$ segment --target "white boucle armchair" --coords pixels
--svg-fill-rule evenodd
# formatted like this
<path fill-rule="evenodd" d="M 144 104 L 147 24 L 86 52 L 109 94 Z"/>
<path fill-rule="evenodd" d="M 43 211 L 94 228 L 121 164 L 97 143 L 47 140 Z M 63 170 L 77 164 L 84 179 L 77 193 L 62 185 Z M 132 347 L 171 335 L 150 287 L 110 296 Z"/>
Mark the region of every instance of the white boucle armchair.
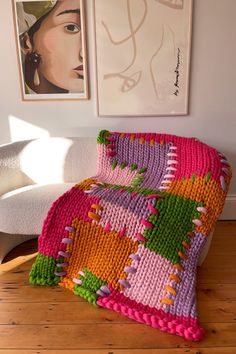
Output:
<path fill-rule="evenodd" d="M 41 232 L 43 222 L 52 203 L 63 193 L 68 190 L 76 183 L 88 177 L 94 176 L 96 172 L 97 157 L 96 138 L 67 138 L 52 137 L 14 142 L 0 146 L 0 264 L 8 252 L 20 243 L 37 237 Z M 199 264 L 202 263 L 208 251 L 212 237 L 209 237 L 200 257 Z"/>
<path fill-rule="evenodd" d="M 96 138 L 67 138 L 51 137 L 15 142 L 0 146 L 0 263 L 8 252 L 17 245 L 25 241 L 36 237 L 40 234 L 44 218 L 53 201 L 79 181 L 96 174 L 96 169 L 97 153 L 96 146 Z"/>

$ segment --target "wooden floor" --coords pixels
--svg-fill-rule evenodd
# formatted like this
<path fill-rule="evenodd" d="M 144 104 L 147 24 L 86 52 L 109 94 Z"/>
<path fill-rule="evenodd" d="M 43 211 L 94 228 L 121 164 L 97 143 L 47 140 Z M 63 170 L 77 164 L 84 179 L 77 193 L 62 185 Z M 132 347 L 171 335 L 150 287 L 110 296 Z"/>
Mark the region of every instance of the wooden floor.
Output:
<path fill-rule="evenodd" d="M 18 247 L 8 255 L 5 263 L 0 266 L 0 354 L 79 354 L 178 354 L 182 353 L 195 354 L 236 354 L 236 222 L 219 222 L 216 228 L 211 248 L 206 260 L 198 273 L 198 286 L 197 293 L 200 322 L 207 331 L 204 340 L 198 343 L 185 341 L 179 337 L 164 333 L 150 327 L 137 323 L 108 310 L 94 307 L 78 297 L 68 290 L 60 287 L 33 287 L 28 284 L 28 274 L 36 255 L 37 247 L 37 240 L 29 241 Z"/>

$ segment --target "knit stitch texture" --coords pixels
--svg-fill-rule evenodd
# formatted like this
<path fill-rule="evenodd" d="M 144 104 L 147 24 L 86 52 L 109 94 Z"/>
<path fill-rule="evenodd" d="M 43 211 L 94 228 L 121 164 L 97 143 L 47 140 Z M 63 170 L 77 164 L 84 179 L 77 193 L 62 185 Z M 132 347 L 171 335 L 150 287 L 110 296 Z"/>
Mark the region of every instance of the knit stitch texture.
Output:
<path fill-rule="evenodd" d="M 167 332 L 181 336 L 188 340 L 196 341 L 202 339 L 204 331 L 199 324 L 197 317 L 195 284 L 197 262 L 202 249 L 222 210 L 231 178 L 231 169 L 225 156 L 214 149 L 194 138 L 187 138 L 155 133 L 136 134 L 109 132 L 104 130 L 98 134 L 98 174 L 77 184 L 53 203 L 44 222 L 42 232 L 39 238 L 39 253 L 30 273 L 30 284 L 53 285 L 58 284 L 67 288 L 95 305 L 116 311 L 130 318 Z"/>

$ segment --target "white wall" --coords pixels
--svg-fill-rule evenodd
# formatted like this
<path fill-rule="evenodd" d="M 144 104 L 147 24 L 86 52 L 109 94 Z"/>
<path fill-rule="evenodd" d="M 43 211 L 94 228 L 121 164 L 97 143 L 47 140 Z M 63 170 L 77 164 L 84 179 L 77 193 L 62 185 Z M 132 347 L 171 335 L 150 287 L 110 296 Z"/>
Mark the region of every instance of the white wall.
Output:
<path fill-rule="evenodd" d="M 22 102 L 21 98 L 13 22 L 11 0 L 1 0 L 0 23 L 0 41 L 1 45 L 0 56 L 0 145 L 11 141 L 45 135 L 58 136 L 96 136 L 100 129 L 107 129 L 119 131 L 146 131 L 165 132 L 186 136 L 195 136 L 226 154 L 236 173 L 236 40 L 236 23 L 235 19 L 236 9 L 236 0 L 194 0 L 194 8 L 190 92 L 190 115 L 181 117 L 109 118 L 97 117 L 96 112 L 95 56 L 94 41 L 93 0 L 86 0 L 87 10 L 88 50 L 90 82 L 90 101 L 34 102 Z M 232 181 L 230 190 L 231 200 L 236 200 L 236 177 Z"/>

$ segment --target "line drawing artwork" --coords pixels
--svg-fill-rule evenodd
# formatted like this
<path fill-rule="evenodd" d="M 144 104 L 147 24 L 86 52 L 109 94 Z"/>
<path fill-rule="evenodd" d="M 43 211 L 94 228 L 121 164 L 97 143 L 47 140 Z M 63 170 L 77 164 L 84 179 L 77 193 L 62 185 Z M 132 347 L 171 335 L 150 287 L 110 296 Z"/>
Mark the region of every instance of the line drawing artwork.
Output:
<path fill-rule="evenodd" d="M 119 0 L 97 0 L 95 15 L 96 24 L 98 89 L 98 110 L 101 115 L 153 115 L 157 114 L 172 115 L 186 114 L 188 108 L 189 72 L 190 45 L 191 41 L 192 0 Z"/>
<path fill-rule="evenodd" d="M 162 4 L 172 8 L 175 9 L 183 9 L 184 5 L 184 0 L 155 0 Z"/>
<path fill-rule="evenodd" d="M 130 40 L 132 41 L 133 51 L 133 57 L 130 64 L 123 70 L 119 72 L 104 74 L 104 79 L 110 79 L 116 77 L 123 80 L 121 88 L 121 92 L 127 92 L 135 88 L 135 86 L 139 84 L 142 74 L 142 70 L 137 71 L 131 75 L 125 75 L 124 73 L 128 71 L 132 67 L 135 62 L 137 55 L 137 50 L 136 35 L 139 30 L 141 30 L 147 16 L 148 11 L 148 7 L 147 0 L 143 0 L 144 8 L 143 15 L 139 23 L 136 28 L 133 28 L 132 15 L 130 0 L 126 0 L 127 8 L 127 14 L 130 33 L 131 34 L 120 40 L 114 40 L 110 30 L 104 21 L 102 19 L 102 24 L 111 43 L 116 46 L 124 43 Z M 162 31 L 161 40 L 160 44 L 156 50 L 151 56 L 149 66 L 149 70 L 153 87 L 157 101 L 159 99 L 157 73 L 156 74 L 156 78 L 153 68 L 153 62 L 162 48 L 165 34 L 164 23 L 162 26 Z M 175 3 L 171 0 L 156 0 L 162 4 L 171 7 L 175 9 L 183 9 L 183 0 L 179 1 L 179 0 L 175 1 Z M 171 33 L 173 42 L 173 50 L 175 56 L 175 39 L 174 32 L 168 24 L 168 28 Z"/>
<path fill-rule="evenodd" d="M 124 80 L 122 85 L 121 87 L 121 91 L 124 92 L 128 91 L 135 87 L 139 82 L 141 78 L 142 71 L 141 70 L 129 76 L 122 74 L 124 73 L 130 68 L 131 68 L 136 59 L 137 53 L 137 47 L 136 42 L 135 35 L 139 30 L 142 26 L 145 20 L 147 13 L 147 0 L 143 0 L 144 6 L 144 13 L 142 18 L 136 29 L 133 29 L 132 16 L 131 11 L 130 0 L 127 0 L 127 10 L 128 20 L 130 31 L 130 35 L 123 39 L 119 41 L 115 41 L 113 40 L 110 32 L 106 24 L 105 24 L 103 20 L 102 23 L 107 33 L 110 40 L 113 45 L 119 45 L 131 39 L 132 40 L 133 50 L 133 57 L 131 62 L 125 69 L 120 72 L 116 73 L 105 74 L 103 79 L 115 78 L 113 77 L 118 77 Z"/>
<path fill-rule="evenodd" d="M 150 60 L 150 72 L 151 78 L 153 85 L 155 93 L 157 99 L 159 99 L 159 97 L 157 85 L 157 79 L 156 79 L 154 74 L 153 65 L 152 65 L 154 60 L 158 54 L 161 49 L 163 45 L 164 37 L 164 26 L 162 26 L 162 33 L 161 42 L 159 46 L 152 56 Z"/>

